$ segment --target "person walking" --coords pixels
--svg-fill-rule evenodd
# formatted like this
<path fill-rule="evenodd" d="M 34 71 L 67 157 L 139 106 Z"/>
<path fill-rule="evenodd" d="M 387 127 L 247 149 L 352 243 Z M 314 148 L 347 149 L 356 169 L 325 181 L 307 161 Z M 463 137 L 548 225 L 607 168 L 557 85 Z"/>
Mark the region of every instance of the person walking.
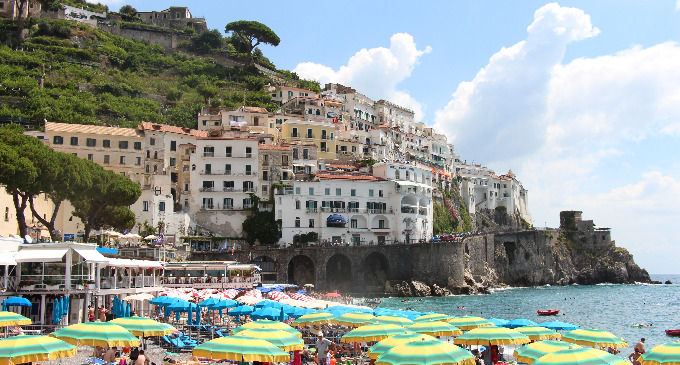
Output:
<path fill-rule="evenodd" d="M 329 350 L 334 348 L 335 344 L 331 341 L 325 338 L 322 331 L 317 331 L 317 340 L 315 344 L 317 352 L 317 361 L 318 365 L 330 365 Z"/>

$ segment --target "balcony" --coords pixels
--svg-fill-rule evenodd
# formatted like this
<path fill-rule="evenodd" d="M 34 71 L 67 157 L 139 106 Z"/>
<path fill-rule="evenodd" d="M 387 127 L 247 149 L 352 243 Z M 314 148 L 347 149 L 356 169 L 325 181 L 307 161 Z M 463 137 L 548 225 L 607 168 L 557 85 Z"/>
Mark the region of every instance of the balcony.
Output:
<path fill-rule="evenodd" d="M 203 155 L 203 157 L 213 157 L 215 156 L 214 152 L 204 152 Z"/>
<path fill-rule="evenodd" d="M 316 208 L 308 208 L 306 209 L 307 213 L 317 213 L 318 211 L 318 209 Z"/>
<path fill-rule="evenodd" d="M 213 192 L 215 191 L 214 187 L 202 187 L 198 190 L 201 192 Z"/>

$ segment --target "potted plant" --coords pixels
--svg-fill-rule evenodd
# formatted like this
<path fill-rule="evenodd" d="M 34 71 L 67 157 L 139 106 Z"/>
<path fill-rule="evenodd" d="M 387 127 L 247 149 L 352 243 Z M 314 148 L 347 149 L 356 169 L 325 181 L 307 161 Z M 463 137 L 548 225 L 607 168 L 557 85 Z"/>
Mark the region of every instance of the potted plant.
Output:
<path fill-rule="evenodd" d="M 47 290 L 57 290 L 59 289 L 59 285 L 57 281 L 53 280 L 46 280 L 43 282 L 45 286 L 46 291 Z"/>
<path fill-rule="evenodd" d="M 87 280 L 89 281 L 86 281 L 86 288 L 89 289 L 95 289 L 95 282 L 91 280 Z"/>
<path fill-rule="evenodd" d="M 21 280 L 18 285 L 19 288 L 25 290 L 33 290 L 35 287 L 35 282 L 31 281 L 29 281 Z"/>

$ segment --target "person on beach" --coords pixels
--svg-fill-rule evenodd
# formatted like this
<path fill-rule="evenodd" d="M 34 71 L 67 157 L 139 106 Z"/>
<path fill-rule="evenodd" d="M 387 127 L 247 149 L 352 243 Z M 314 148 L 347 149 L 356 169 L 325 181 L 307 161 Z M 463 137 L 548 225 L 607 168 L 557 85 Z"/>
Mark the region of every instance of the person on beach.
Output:
<path fill-rule="evenodd" d="M 318 330 L 317 335 L 317 340 L 315 344 L 317 351 L 317 363 L 320 365 L 330 365 L 330 358 L 328 357 L 329 349 L 334 348 L 335 344 L 329 340 L 323 337 L 323 332 Z"/>
<path fill-rule="evenodd" d="M 138 356 L 136 360 L 134 360 L 134 365 L 148 365 L 150 362 L 146 355 L 144 354 L 144 350 L 140 350 Z"/>
<path fill-rule="evenodd" d="M 110 347 L 106 352 L 104 355 L 103 360 L 107 363 L 113 363 L 115 360 L 115 356 L 116 348 L 114 347 Z"/>
<path fill-rule="evenodd" d="M 645 343 L 645 338 L 641 338 L 640 342 L 637 343 L 634 348 L 639 352 L 641 353 L 639 354 L 644 354 L 645 352 L 645 348 L 644 341 Z"/>
<path fill-rule="evenodd" d="M 99 320 L 102 322 L 106 322 L 106 310 L 104 306 L 102 305 L 99 310 Z"/>
<path fill-rule="evenodd" d="M 90 322 L 94 322 L 95 318 L 95 309 L 90 305 L 88 305 L 88 319 Z"/>
<path fill-rule="evenodd" d="M 627 357 L 632 363 L 634 365 L 641 365 L 639 361 L 639 356 L 640 358 L 641 354 L 636 346 L 634 353 L 633 353 Z"/>

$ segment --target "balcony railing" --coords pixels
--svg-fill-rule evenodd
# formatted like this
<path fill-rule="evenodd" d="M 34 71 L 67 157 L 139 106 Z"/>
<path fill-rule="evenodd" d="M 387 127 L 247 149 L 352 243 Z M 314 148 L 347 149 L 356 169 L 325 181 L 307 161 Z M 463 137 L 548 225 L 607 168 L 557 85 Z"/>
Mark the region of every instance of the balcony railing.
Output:
<path fill-rule="evenodd" d="M 203 155 L 203 157 L 214 157 L 215 153 L 214 155 L 214 152 L 204 152 Z"/>
<path fill-rule="evenodd" d="M 318 209 L 316 208 L 307 208 L 306 211 L 307 209 L 307 213 L 317 213 L 318 211 Z"/>
<path fill-rule="evenodd" d="M 202 187 L 198 190 L 201 192 L 214 192 L 215 190 L 215 188 L 213 187 Z"/>

